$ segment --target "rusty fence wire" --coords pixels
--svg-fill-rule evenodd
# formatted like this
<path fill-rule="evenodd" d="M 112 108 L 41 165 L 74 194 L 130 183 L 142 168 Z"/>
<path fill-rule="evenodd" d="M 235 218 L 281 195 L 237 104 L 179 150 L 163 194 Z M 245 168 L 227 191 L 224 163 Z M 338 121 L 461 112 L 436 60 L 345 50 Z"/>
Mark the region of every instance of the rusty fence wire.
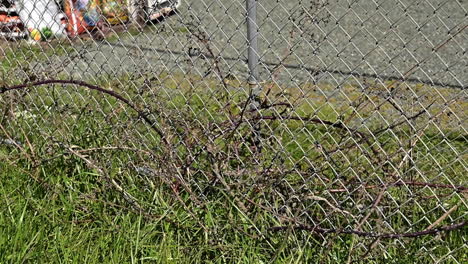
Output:
<path fill-rule="evenodd" d="M 115 1 L 124 12 L 106 11 L 104 2 L 79 13 L 76 6 L 66 11 L 67 1 L 20 1 L 2 0 L 0 6 L 1 29 L 0 50 L 0 150 L 6 151 L 11 162 L 27 162 L 29 169 L 41 168 L 49 172 L 59 167 L 68 175 L 74 175 L 77 165 L 100 175 L 102 184 L 91 190 L 70 186 L 83 195 L 108 197 L 96 190 L 101 188 L 115 194 L 114 202 L 149 217 L 159 215 L 179 226 L 175 214 L 181 209 L 195 222 L 194 227 L 222 240 L 234 233 L 250 237 L 272 252 L 303 246 L 324 262 L 334 252 L 343 252 L 349 261 L 396 261 L 404 256 L 417 258 L 425 262 L 463 263 L 466 259 L 466 243 L 468 152 L 468 55 L 468 4 L 461 0 L 296 0 L 292 1 L 252 0 Z M 204 216 L 209 210 L 216 210 L 216 224 L 206 223 Z M 168 212 L 153 198 L 157 193 L 167 197 Z M 96 21 L 90 21 L 92 8 L 97 10 Z"/>

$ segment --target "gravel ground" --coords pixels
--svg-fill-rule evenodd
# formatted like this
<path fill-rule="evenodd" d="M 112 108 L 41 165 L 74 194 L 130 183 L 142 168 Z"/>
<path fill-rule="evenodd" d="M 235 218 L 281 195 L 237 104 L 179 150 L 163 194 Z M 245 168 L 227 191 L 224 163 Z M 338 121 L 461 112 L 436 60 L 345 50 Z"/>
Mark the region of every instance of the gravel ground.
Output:
<path fill-rule="evenodd" d="M 466 88 L 468 81 L 468 58 L 466 52 L 468 41 L 468 28 L 457 34 L 457 32 L 468 24 L 467 16 L 468 5 L 466 0 L 402 0 L 398 1 L 378 0 L 281 1 L 275 0 L 259 0 L 258 16 L 260 30 L 261 80 L 270 80 L 274 70 L 281 61 L 283 68 L 276 76 L 277 81 L 286 83 L 325 82 L 338 85 L 345 81 L 362 77 L 381 80 L 398 79 L 403 77 L 407 71 L 418 65 L 406 78 L 412 82 L 459 88 Z M 70 61 L 65 55 L 57 59 L 67 63 L 66 72 L 76 77 L 94 78 L 104 73 L 113 74 L 169 71 L 204 75 L 213 74 L 213 60 L 207 58 L 210 54 L 200 41 L 193 37 L 193 31 L 203 31 L 210 39 L 210 47 L 215 55 L 220 56 L 219 65 L 226 76 L 233 76 L 244 80 L 247 74 L 246 59 L 245 1 L 221 0 L 184 0 L 179 12 L 162 22 L 147 28 L 142 35 L 119 34 L 119 39 L 74 45 L 80 57 Z M 318 7 L 310 2 L 323 2 Z"/>

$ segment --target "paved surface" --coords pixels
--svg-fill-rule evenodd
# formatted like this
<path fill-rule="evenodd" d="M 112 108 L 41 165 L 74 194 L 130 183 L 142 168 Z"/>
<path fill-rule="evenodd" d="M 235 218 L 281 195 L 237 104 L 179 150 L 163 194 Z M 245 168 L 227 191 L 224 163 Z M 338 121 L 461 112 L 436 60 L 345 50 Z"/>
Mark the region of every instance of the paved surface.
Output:
<path fill-rule="evenodd" d="M 403 78 L 406 72 L 418 65 L 407 78 L 416 83 L 424 83 L 457 88 L 466 88 L 468 81 L 468 28 L 458 33 L 460 29 L 468 25 L 468 3 L 464 0 L 402 0 L 398 1 L 378 0 L 329 0 L 327 4 L 318 8 L 310 2 L 325 2 L 323 1 L 292 1 L 260 0 L 258 10 L 260 31 L 261 79 L 266 80 L 271 78 L 271 73 L 281 61 L 285 67 L 277 76 L 278 82 L 295 83 L 321 81 L 337 84 L 354 77 L 366 77 L 382 80 Z M 247 71 L 246 63 L 245 10 L 245 1 L 221 0 L 185 0 L 179 13 L 162 22 L 147 29 L 144 34 L 136 36 L 124 35 L 118 40 L 75 46 L 83 58 L 68 64 L 66 71 L 77 76 L 85 75 L 90 78 L 105 72 L 111 75 L 133 72 L 137 73 L 167 71 L 205 75 L 214 74 L 212 60 L 205 58 L 211 54 L 190 33 L 201 29 L 210 39 L 210 46 L 215 55 L 220 55 L 219 64 L 225 74 L 245 79 Z M 292 51 L 288 57 L 288 46 Z M 446 44 L 437 49 L 442 43 Z"/>

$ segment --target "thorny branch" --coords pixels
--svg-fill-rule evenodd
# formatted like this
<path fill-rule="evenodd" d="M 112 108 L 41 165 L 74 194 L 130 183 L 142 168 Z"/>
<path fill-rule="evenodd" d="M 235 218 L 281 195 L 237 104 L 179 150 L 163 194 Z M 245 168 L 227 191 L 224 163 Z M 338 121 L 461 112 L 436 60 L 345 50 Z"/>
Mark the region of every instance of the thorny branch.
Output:
<path fill-rule="evenodd" d="M 275 232 L 287 230 L 291 228 L 298 230 L 309 231 L 314 233 L 323 234 L 352 234 L 364 237 L 377 238 L 386 239 L 409 238 L 413 238 L 430 235 L 434 235 L 443 232 L 448 232 L 460 229 L 466 227 L 468 223 L 466 221 L 462 221 L 462 222 L 455 224 L 444 226 L 437 228 L 421 231 L 406 233 L 387 233 L 381 234 L 369 232 L 365 232 L 356 230 L 342 229 L 331 229 L 323 228 L 316 226 L 295 225 L 291 226 L 277 226 L 269 228 L 268 230 Z"/>
<path fill-rule="evenodd" d="M 403 186 L 407 185 L 410 186 L 427 187 L 443 189 L 451 189 L 457 192 L 461 192 L 464 193 L 468 192 L 468 187 L 456 185 L 441 184 L 435 183 L 420 182 L 412 181 L 406 181 L 401 180 L 393 182 L 387 184 L 390 186 Z M 384 186 L 382 185 L 363 185 L 361 182 L 359 185 L 361 188 L 370 189 L 380 188 Z M 351 189 L 341 188 L 339 189 L 333 189 L 327 190 L 331 193 L 349 192 L 350 190 Z"/>

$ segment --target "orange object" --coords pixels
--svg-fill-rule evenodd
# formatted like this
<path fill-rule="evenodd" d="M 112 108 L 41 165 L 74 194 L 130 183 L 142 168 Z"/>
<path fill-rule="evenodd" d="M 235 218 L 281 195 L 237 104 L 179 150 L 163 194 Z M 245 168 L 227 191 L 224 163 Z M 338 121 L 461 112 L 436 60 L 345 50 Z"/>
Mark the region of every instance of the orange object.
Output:
<path fill-rule="evenodd" d="M 85 33 L 90 30 L 91 30 L 99 25 L 100 21 L 99 4 L 99 0 L 64 0 L 64 9 L 66 14 L 68 18 L 68 23 L 67 30 L 70 35 L 74 36 Z"/>
<path fill-rule="evenodd" d="M 0 23 L 21 23 L 20 17 L 16 16 L 0 15 Z"/>

